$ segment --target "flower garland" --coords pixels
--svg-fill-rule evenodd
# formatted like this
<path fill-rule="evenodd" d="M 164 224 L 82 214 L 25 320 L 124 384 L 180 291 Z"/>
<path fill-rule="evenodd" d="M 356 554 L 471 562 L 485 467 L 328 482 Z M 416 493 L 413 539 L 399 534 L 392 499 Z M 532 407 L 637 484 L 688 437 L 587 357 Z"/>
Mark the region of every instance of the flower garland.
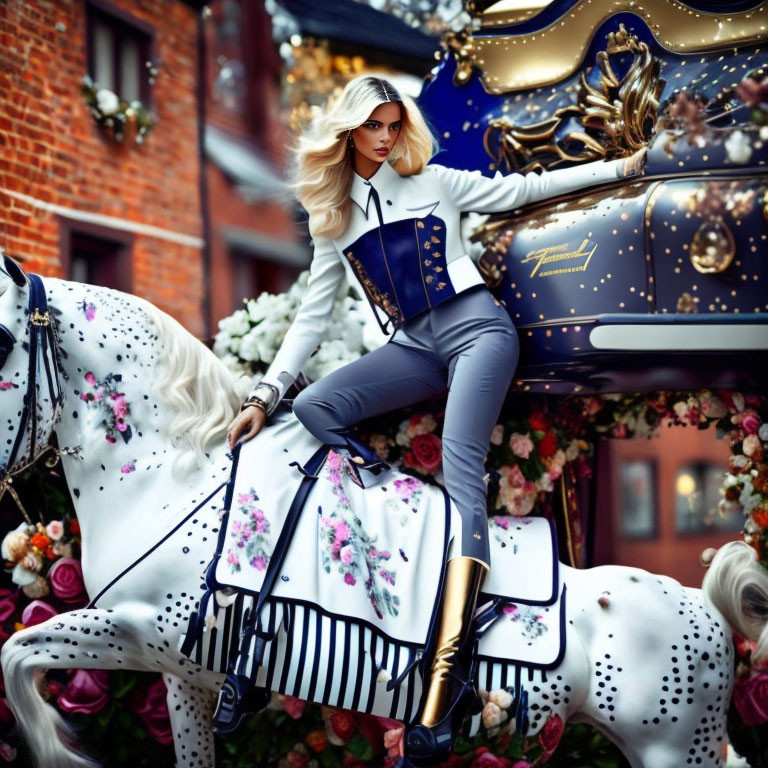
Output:
<path fill-rule="evenodd" d="M 140 145 L 156 123 L 156 119 L 142 103 L 138 100 L 127 102 L 112 91 L 105 88 L 99 88 L 89 75 L 85 75 L 82 84 L 82 92 L 93 117 L 104 130 L 111 131 L 116 141 L 122 142 L 127 126 L 136 126 L 135 142 Z"/>

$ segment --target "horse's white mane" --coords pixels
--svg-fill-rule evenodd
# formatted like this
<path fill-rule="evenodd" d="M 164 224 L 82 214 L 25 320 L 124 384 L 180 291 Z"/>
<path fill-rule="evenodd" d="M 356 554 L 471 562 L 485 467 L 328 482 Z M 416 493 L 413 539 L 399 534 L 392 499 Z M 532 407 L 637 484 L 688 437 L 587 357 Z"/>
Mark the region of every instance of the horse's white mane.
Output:
<path fill-rule="evenodd" d="M 206 450 L 217 441 L 224 441 L 227 427 L 238 411 L 240 406 L 253 383 L 248 377 L 234 375 L 219 358 L 172 317 L 140 297 L 133 296 L 158 330 L 160 342 L 164 350 L 163 360 L 165 368 L 155 386 L 155 394 L 167 407 L 173 415 L 170 427 L 172 443 L 183 450 L 174 461 L 174 469 L 185 475 L 198 468 L 204 462 Z"/>

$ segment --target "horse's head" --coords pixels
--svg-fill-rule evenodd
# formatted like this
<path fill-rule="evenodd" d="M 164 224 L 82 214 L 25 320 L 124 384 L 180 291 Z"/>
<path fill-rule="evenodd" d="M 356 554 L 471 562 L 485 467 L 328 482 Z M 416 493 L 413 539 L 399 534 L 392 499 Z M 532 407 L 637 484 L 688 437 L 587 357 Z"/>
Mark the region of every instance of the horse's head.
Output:
<path fill-rule="evenodd" d="M 41 348 L 36 356 L 37 372 L 26 412 L 25 396 L 27 392 L 31 368 L 30 344 L 33 325 L 26 310 L 31 286 L 18 263 L 0 250 L 0 421 L 4 438 L 0 444 L 0 480 L 29 458 L 48 442 L 56 416 L 52 395 L 47 384 L 46 361 L 52 377 L 54 372 L 51 368 L 53 350 Z"/>

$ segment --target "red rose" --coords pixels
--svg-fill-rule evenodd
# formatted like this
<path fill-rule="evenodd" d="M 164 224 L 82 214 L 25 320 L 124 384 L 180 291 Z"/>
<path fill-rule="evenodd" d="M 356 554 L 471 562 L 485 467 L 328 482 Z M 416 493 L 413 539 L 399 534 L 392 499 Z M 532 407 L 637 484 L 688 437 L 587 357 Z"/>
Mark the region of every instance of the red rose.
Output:
<path fill-rule="evenodd" d="M 355 720 L 351 713 L 344 711 L 336 711 L 329 719 L 329 721 L 334 733 L 345 742 L 349 741 L 355 733 L 356 727 Z"/>
<path fill-rule="evenodd" d="M 552 431 L 547 431 L 539 444 L 538 449 L 539 456 L 543 459 L 549 458 L 555 454 L 557 450 L 557 443 L 555 435 Z"/>
<path fill-rule="evenodd" d="M 109 673 L 105 670 L 75 670 L 71 678 L 64 689 L 59 695 L 57 701 L 59 709 L 67 713 L 94 714 L 102 710 L 110 700 L 109 687 Z"/>
<path fill-rule="evenodd" d="M 132 706 L 143 722 L 150 737 L 162 745 L 170 745 L 173 741 L 173 736 L 167 704 L 167 690 L 163 678 L 159 676 L 156 681 L 143 689 L 137 689 L 134 693 L 132 699 Z"/>
<path fill-rule="evenodd" d="M 626 438 L 628 434 L 627 426 L 622 421 L 613 425 L 610 432 L 611 436 L 615 438 L 622 439 Z"/>
<path fill-rule="evenodd" d="M 549 429 L 549 419 L 544 413 L 534 413 L 528 418 L 529 425 L 533 430 L 546 431 Z"/>
<path fill-rule="evenodd" d="M 80 561 L 73 558 L 61 558 L 50 567 L 48 578 L 54 595 L 65 602 L 77 602 L 85 596 L 85 589 Z"/>
<path fill-rule="evenodd" d="M 416 460 L 423 470 L 430 473 L 438 469 L 440 465 L 442 457 L 442 446 L 440 438 L 432 433 L 415 435 L 412 441 L 411 450 Z"/>
<path fill-rule="evenodd" d="M 551 715 L 548 719 L 538 736 L 539 743 L 544 751 L 542 762 L 546 761 L 554 752 L 563 734 L 564 726 L 562 719 L 557 715 Z"/>
<path fill-rule="evenodd" d="M 71 536 L 78 536 L 80 533 L 80 528 L 79 521 L 75 518 L 69 520 L 69 528 Z"/>
<path fill-rule="evenodd" d="M 744 679 L 737 679 L 734 686 L 733 695 L 733 703 L 739 713 L 743 724 L 747 726 L 758 726 L 768 723 L 768 665 L 761 671 L 753 672 L 751 676 Z"/>

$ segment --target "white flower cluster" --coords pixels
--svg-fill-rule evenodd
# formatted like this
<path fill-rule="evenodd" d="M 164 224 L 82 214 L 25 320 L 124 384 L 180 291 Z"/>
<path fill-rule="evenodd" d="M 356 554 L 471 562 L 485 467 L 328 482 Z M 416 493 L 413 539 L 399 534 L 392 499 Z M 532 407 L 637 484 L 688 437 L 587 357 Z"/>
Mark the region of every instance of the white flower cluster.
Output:
<path fill-rule="evenodd" d="M 274 359 L 297 312 L 306 289 L 309 272 L 305 269 L 288 291 L 280 294 L 261 293 L 256 299 L 246 300 L 244 308 L 219 321 L 219 329 L 214 338 L 213 350 L 234 373 L 250 375 L 263 372 Z M 304 369 L 305 375 L 312 380 L 320 378 L 382 344 L 387 339 L 374 324 L 370 311 L 363 301 L 352 297 L 348 284 L 344 281 L 336 296 L 328 328 L 315 354 L 310 357 Z"/>

